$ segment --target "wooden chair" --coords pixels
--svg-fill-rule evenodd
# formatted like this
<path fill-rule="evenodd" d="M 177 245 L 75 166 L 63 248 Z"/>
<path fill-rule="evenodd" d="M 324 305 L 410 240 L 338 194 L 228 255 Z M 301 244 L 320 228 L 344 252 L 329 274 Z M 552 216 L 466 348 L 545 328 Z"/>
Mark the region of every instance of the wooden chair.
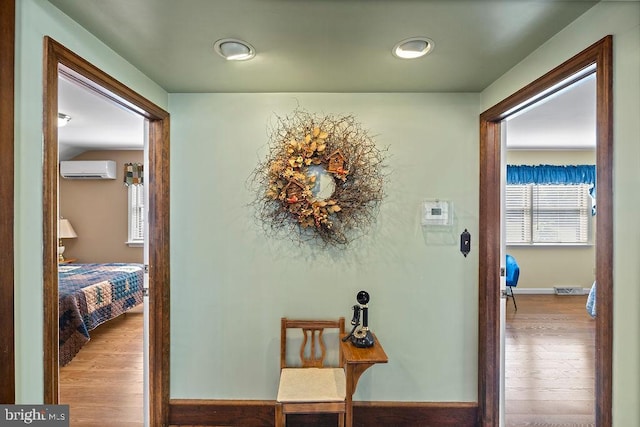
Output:
<path fill-rule="evenodd" d="M 285 427 L 287 414 L 338 413 L 339 427 L 344 427 L 347 401 L 346 396 L 346 380 L 343 355 L 339 343 L 340 336 L 345 333 L 345 321 L 343 317 L 336 320 L 292 320 L 285 318 L 281 318 L 280 379 L 275 409 L 275 427 Z M 290 328 L 302 330 L 302 342 L 299 352 L 300 363 L 295 367 L 287 364 L 287 332 Z M 336 341 L 339 354 L 339 366 L 333 367 L 325 366 L 326 348 L 323 335 L 325 329 L 337 329 Z"/>

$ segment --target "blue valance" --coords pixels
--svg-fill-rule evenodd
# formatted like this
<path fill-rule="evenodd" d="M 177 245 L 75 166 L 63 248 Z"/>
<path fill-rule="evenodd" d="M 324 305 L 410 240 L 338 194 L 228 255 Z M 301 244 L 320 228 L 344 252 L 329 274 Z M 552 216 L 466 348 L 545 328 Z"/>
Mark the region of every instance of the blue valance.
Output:
<path fill-rule="evenodd" d="M 595 202 L 596 192 L 595 188 L 596 180 L 596 169 L 595 165 L 507 165 L 507 184 L 573 184 L 589 184 L 590 188 L 589 192 Z M 595 205 L 592 212 L 595 214 Z"/>
<path fill-rule="evenodd" d="M 507 165 L 507 184 L 589 184 L 594 188 L 596 181 L 596 172 L 595 165 L 539 165 L 535 166 L 527 165 Z"/>

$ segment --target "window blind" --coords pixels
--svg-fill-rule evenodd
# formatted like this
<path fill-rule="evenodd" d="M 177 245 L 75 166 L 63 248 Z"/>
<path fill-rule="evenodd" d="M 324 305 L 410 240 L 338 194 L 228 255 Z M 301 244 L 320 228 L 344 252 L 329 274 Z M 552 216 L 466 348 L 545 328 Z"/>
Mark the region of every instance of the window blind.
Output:
<path fill-rule="evenodd" d="M 128 187 L 129 195 L 129 242 L 144 242 L 144 189 L 143 185 L 131 185 Z"/>
<path fill-rule="evenodd" d="M 506 226 L 506 239 L 507 243 L 531 243 L 531 222 L 532 218 L 531 205 L 531 185 L 506 185 L 506 207 L 505 212 L 506 216 L 505 220 Z"/>
<path fill-rule="evenodd" d="M 525 185 L 506 185 L 506 238 L 508 244 L 589 244 L 589 229 L 591 213 L 591 203 L 588 184 L 566 185 L 542 185 L 529 184 Z"/>

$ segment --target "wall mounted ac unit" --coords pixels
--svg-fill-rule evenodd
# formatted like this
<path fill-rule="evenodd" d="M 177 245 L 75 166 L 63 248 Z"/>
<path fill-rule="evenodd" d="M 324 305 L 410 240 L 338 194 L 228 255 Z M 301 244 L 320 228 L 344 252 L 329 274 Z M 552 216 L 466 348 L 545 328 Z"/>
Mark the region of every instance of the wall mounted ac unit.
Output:
<path fill-rule="evenodd" d="M 60 174 L 63 178 L 72 179 L 116 179 L 116 162 L 111 160 L 93 160 L 89 161 L 60 161 Z"/>

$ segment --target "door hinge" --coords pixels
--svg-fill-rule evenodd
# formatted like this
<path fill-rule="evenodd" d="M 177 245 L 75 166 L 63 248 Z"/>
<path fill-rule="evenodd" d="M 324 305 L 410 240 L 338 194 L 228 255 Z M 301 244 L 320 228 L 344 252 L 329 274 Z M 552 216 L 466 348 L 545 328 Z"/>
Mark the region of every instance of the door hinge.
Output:
<path fill-rule="evenodd" d="M 506 269 L 505 267 L 501 267 L 500 270 L 500 277 L 505 277 L 506 275 Z"/>
<path fill-rule="evenodd" d="M 143 297 L 149 297 L 149 288 L 143 288 Z"/>
<path fill-rule="evenodd" d="M 145 274 L 149 274 L 149 266 L 150 265 L 146 264 L 144 266 L 144 272 Z"/>
<path fill-rule="evenodd" d="M 504 290 L 500 290 L 500 298 L 502 299 L 506 299 L 508 298 L 508 294 L 506 289 L 502 289 Z"/>

